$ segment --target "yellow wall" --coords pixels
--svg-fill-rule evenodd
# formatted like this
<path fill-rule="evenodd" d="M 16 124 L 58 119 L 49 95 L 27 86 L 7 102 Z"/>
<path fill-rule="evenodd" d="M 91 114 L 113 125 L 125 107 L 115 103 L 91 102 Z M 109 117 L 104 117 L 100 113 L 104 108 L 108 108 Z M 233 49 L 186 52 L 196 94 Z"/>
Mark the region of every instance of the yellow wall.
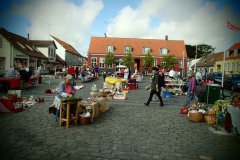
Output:
<path fill-rule="evenodd" d="M 240 74 L 240 58 L 236 59 L 225 60 L 225 74 Z M 222 61 L 216 61 L 215 64 L 215 72 L 222 72 Z"/>

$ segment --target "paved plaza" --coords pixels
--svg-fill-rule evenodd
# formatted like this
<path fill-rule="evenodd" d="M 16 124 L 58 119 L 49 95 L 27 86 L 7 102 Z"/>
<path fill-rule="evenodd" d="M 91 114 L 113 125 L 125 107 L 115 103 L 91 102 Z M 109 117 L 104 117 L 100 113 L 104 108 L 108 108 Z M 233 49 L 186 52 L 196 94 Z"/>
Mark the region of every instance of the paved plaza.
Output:
<path fill-rule="evenodd" d="M 93 123 L 85 126 L 81 125 L 76 126 L 72 125 L 68 129 L 64 126 L 60 127 L 54 123 L 54 116 L 48 113 L 48 109 L 53 101 L 53 95 L 45 95 L 46 88 L 55 88 L 61 80 L 56 78 L 50 86 L 41 84 L 40 85 L 29 89 L 22 92 L 22 97 L 33 95 L 45 98 L 45 102 L 37 104 L 24 111 L 17 113 L 0 113 L 0 160 L 4 159 L 9 160 L 14 159 L 33 160 L 37 159 L 48 160 L 48 159 L 59 160 L 63 159 L 72 160 L 78 159 L 85 160 L 91 159 L 96 160 L 105 159 L 148 160 L 156 159 L 163 160 L 184 160 L 213 159 L 219 160 L 240 159 L 240 140 L 239 136 L 226 136 L 214 134 L 207 129 L 211 126 L 205 123 L 195 123 L 189 122 L 187 116 L 179 114 L 180 108 L 184 103 L 185 97 L 164 98 L 165 107 L 161 107 L 156 103 L 151 103 L 149 107 L 142 105 L 148 99 L 148 94 L 145 88 L 147 81 L 145 80 L 139 84 L 139 89 L 135 90 L 130 90 L 127 100 L 108 100 L 110 110 L 102 114 L 95 118 Z M 103 81 L 102 78 L 92 82 L 84 83 L 85 87 L 76 93 L 83 98 L 89 97 L 89 92 L 94 83 L 101 89 Z"/>

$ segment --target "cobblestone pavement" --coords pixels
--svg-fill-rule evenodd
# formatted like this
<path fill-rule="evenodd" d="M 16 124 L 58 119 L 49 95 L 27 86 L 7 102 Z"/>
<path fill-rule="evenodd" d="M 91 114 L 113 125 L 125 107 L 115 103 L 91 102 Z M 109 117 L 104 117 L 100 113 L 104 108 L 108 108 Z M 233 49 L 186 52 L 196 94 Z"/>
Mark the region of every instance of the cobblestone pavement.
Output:
<path fill-rule="evenodd" d="M 44 97 L 45 101 L 19 113 L 0 113 L 0 159 L 22 159 L 26 160 L 31 159 L 40 159 L 44 160 L 51 159 L 57 160 L 62 159 L 80 159 L 84 160 L 91 159 L 131 159 L 135 160 L 144 159 L 164 159 L 168 160 L 175 159 L 190 159 L 194 160 L 204 158 L 221 159 L 240 159 L 240 139 L 236 136 L 224 136 L 211 133 L 208 129 L 209 125 L 205 123 L 195 123 L 189 122 L 186 115 L 179 115 L 180 108 L 186 97 L 176 97 L 168 99 L 164 99 L 165 107 L 159 107 L 157 103 L 151 103 L 149 107 L 142 105 L 146 102 L 148 95 L 145 89 L 146 82 L 139 83 L 139 89 L 130 91 L 127 100 L 109 100 L 110 110 L 96 118 L 92 124 L 84 126 L 81 125 L 77 126 L 71 125 L 70 128 L 60 127 L 54 123 L 54 119 L 53 115 L 48 114 L 48 108 L 53 100 L 53 96 L 47 95 L 44 92 L 46 88 L 53 88 L 61 81 L 57 78 L 51 86 L 45 85 L 41 85 L 22 92 L 22 97 L 32 95 Z M 96 83 L 99 89 L 102 85 L 103 80 L 102 79 L 88 83 L 84 83 L 85 87 L 76 93 L 84 98 L 88 97 L 91 86 Z"/>

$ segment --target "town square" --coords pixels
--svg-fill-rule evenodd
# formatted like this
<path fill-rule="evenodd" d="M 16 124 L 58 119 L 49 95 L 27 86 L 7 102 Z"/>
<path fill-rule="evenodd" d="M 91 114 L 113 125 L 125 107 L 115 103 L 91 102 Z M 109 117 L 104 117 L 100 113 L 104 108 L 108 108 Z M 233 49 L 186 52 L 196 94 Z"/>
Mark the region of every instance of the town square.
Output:
<path fill-rule="evenodd" d="M 181 2 L 173 0 L 171 7 L 166 0 L 137 0 L 129 1 L 123 0 L 114 2 L 106 0 L 61 0 L 25 1 L 19 0 L 9 1 L 5 0 L 1 2 L 0 21 L 0 159 L 32 159 L 124 159 L 144 159 L 176 160 L 180 159 L 193 160 L 236 160 L 240 158 L 240 43 L 239 2 L 233 1 L 199 0 L 195 1 L 185 0 Z M 69 12 L 61 13 L 67 8 Z M 209 25 L 205 24 L 215 21 Z"/>

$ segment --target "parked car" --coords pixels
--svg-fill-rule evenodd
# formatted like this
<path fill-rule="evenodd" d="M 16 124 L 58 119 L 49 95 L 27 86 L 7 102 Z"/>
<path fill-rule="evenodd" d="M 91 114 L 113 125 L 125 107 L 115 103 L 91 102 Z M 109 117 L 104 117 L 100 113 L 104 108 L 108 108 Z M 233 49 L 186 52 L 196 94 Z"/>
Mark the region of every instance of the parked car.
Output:
<path fill-rule="evenodd" d="M 220 72 L 212 72 L 214 73 L 209 73 L 207 76 L 208 80 L 211 80 L 215 82 L 213 83 L 218 83 L 222 81 L 222 73 Z"/>
<path fill-rule="evenodd" d="M 228 75 L 224 75 L 224 88 L 227 89 L 231 90 L 232 91 L 240 91 L 240 74 L 226 74 Z M 221 85 L 222 80 L 218 80 L 220 81 L 216 81 L 216 83 Z"/>

